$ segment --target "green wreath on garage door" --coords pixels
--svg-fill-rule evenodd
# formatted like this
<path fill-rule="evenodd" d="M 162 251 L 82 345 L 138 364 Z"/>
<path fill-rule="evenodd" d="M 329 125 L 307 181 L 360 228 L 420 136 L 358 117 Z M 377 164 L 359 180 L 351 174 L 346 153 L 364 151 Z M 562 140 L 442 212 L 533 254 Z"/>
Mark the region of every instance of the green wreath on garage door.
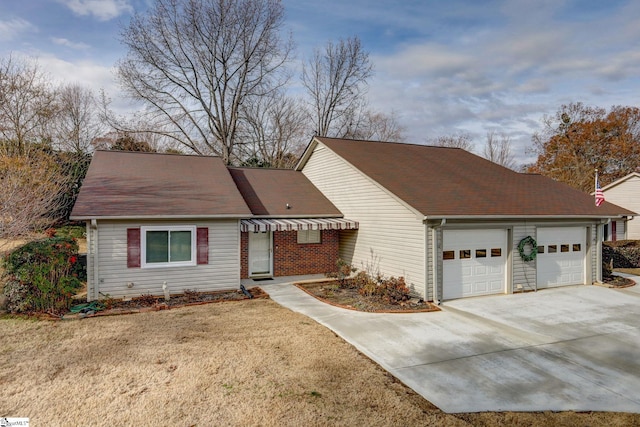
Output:
<path fill-rule="evenodd" d="M 533 237 L 527 236 L 520 241 L 518 247 L 519 254 L 523 261 L 527 262 L 531 261 L 535 259 L 537 254 L 537 243 Z M 531 247 L 529 253 L 525 253 L 525 249 L 526 245 Z"/>

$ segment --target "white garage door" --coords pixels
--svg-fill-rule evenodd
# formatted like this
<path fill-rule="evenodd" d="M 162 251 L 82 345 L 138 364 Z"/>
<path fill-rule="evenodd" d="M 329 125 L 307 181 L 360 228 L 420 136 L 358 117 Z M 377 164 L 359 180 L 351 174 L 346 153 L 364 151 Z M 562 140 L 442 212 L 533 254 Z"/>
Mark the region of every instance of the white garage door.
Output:
<path fill-rule="evenodd" d="M 537 265 L 537 283 L 539 288 L 584 284 L 586 275 L 585 269 L 586 251 L 586 227 L 546 227 L 537 229 L 537 242 L 538 246 Z"/>
<path fill-rule="evenodd" d="M 489 230 L 445 230 L 443 236 L 443 299 L 447 300 L 457 298 L 502 293 L 505 289 L 507 246 L 506 230 L 500 229 L 491 229 Z"/>

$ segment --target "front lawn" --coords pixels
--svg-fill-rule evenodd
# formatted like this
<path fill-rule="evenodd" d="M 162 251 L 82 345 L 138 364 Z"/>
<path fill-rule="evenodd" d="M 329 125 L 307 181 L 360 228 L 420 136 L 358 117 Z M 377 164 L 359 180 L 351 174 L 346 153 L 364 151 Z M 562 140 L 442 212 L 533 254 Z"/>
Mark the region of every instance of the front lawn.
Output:
<path fill-rule="evenodd" d="M 498 425 L 640 425 L 640 415 L 611 413 L 513 413 L 445 414 L 409 389 L 327 329 L 304 316 L 286 309 L 267 299 L 203 305 L 138 314 L 59 321 L 40 321 L 9 317 L 0 318 L 0 417 L 29 417 L 32 426 L 171 425 L 185 426 L 236 425 L 352 425 L 356 426 L 419 425 L 459 426 Z"/>

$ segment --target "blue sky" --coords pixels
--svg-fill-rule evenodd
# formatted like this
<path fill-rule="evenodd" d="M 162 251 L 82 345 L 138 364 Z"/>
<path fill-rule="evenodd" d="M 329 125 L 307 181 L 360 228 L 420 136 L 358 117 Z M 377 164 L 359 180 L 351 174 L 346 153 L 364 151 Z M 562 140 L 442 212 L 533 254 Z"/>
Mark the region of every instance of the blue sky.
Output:
<path fill-rule="evenodd" d="M 530 161 L 525 152 L 533 133 L 540 130 L 542 116 L 553 114 L 562 104 L 580 101 L 590 105 L 608 108 L 613 105 L 636 105 L 640 86 L 640 7 L 639 1 L 489 0 L 408 1 L 386 0 L 283 0 L 287 17 L 286 25 L 297 45 L 297 58 L 308 57 L 312 49 L 330 40 L 358 35 L 369 52 L 376 72 L 369 85 L 370 107 L 376 110 L 395 113 L 406 128 L 409 142 L 423 143 L 430 138 L 459 133 L 470 133 L 480 151 L 487 132 L 494 131 L 509 135 L 514 143 L 514 150 L 520 162 Z M 56 80 L 80 83 L 97 89 L 103 88 L 123 109 L 113 71 L 114 63 L 126 53 L 118 40 L 118 33 L 135 11 L 144 11 L 152 0 L 1 0 L 0 5 L 0 56 L 25 55 L 37 58 L 39 65 Z"/>

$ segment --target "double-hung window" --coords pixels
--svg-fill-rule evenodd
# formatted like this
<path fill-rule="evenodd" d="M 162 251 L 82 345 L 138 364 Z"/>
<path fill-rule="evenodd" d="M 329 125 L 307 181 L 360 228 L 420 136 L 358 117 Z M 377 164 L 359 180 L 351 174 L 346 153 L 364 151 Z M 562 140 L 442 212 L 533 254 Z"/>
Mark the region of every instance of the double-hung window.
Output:
<path fill-rule="evenodd" d="M 196 265 L 196 226 L 154 226 L 152 227 L 141 227 L 141 259 L 143 268 L 175 266 L 191 266 Z"/>

